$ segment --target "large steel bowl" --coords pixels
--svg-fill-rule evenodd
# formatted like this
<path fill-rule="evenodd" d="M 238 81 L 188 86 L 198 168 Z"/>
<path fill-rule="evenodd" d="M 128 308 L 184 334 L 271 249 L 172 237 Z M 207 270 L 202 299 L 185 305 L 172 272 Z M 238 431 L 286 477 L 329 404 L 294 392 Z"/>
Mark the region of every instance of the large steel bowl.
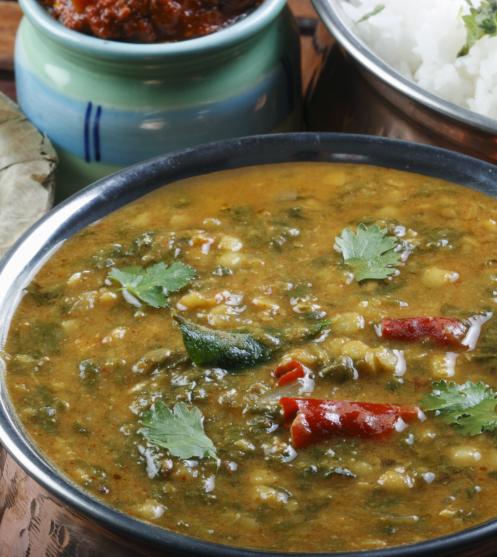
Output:
<path fill-rule="evenodd" d="M 480 161 L 436 148 L 374 137 L 331 134 L 303 133 L 253 137 L 220 142 L 164 156 L 130 167 L 87 188 L 55 208 L 27 232 L 0 263 L 0 351 L 5 342 L 12 316 L 27 284 L 51 254 L 77 231 L 130 202 L 162 186 L 177 180 L 206 173 L 245 166 L 296 161 L 323 161 L 374 165 L 410 171 L 441 178 L 484 192 L 497 198 L 497 168 Z M 87 494 L 56 470 L 43 456 L 24 431 L 9 400 L 5 380 L 5 368 L 0 358 L 0 442 L 3 446 L 0 450 L 0 557 L 129 557 L 133 556 L 190 557 L 276 557 L 282 553 L 254 551 L 206 542 L 169 531 L 125 515 Z M 495 555 L 497 535 L 497 519 L 447 537 L 406 546 L 368 552 L 332 554 L 350 557 L 488 557 Z M 312 554 L 293 553 L 294 557 Z"/>
<path fill-rule="evenodd" d="M 312 82 L 307 95 L 307 120 L 309 129 L 324 131 L 339 131 L 370 134 L 409 140 L 450 148 L 493 162 L 497 162 L 497 121 L 456 105 L 428 92 L 387 64 L 370 49 L 354 31 L 349 18 L 336 0 L 312 0 L 321 20 L 314 39 L 314 47 L 321 60 L 319 69 Z"/>

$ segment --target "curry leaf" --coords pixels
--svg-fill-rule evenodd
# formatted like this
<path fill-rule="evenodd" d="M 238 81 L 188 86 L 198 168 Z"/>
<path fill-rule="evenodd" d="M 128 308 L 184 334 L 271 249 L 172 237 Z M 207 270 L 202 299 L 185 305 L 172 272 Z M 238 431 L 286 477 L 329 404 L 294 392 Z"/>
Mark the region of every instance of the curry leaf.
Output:
<path fill-rule="evenodd" d="M 146 268 L 136 267 L 129 267 L 121 269 L 113 268 L 108 276 L 109 279 L 120 284 L 127 300 L 138 305 L 139 300 L 155 308 L 162 308 L 168 306 L 168 297 L 169 293 L 177 292 L 188 285 L 195 278 L 196 274 L 195 270 L 191 267 L 180 262 L 175 262 L 168 267 L 163 261 Z"/>
<path fill-rule="evenodd" d="M 492 388 L 482 382 L 474 383 L 469 381 L 461 385 L 451 382 L 441 381 L 433 383 L 432 393 L 425 397 L 421 403 L 423 410 L 433 411 L 446 423 L 453 425 L 462 435 L 474 436 L 486 431 L 493 431 L 497 429 L 497 415 L 496 408 L 497 404 L 496 393 Z"/>
<path fill-rule="evenodd" d="M 190 322 L 179 316 L 174 317 L 182 333 L 185 347 L 192 361 L 198 365 L 205 366 L 215 366 L 230 370 L 234 370 L 252 367 L 261 362 L 268 360 L 272 351 L 264 344 L 248 333 L 220 331 L 215 330 Z"/>
<path fill-rule="evenodd" d="M 335 240 L 335 249 L 341 253 L 345 262 L 353 272 L 355 280 L 360 281 L 368 279 L 385 279 L 395 272 L 394 266 L 400 263 L 402 256 L 394 249 L 398 246 L 396 238 L 387 235 L 387 230 L 383 229 L 376 225 L 367 226 L 361 223 L 355 232 L 346 227 Z"/>
<path fill-rule="evenodd" d="M 462 56 L 467 55 L 476 42 L 486 35 L 493 36 L 497 36 L 497 0 L 483 0 L 477 8 L 473 6 L 472 2 L 468 0 L 470 7 L 470 11 L 468 15 L 462 16 L 463 21 L 466 28 L 466 43 L 457 55 Z"/>
<path fill-rule="evenodd" d="M 171 455 L 182 459 L 195 458 L 217 458 L 216 449 L 212 441 L 204 432 L 203 419 L 203 414 L 196 406 L 189 407 L 179 401 L 172 410 L 161 401 L 157 401 L 151 410 L 145 414 L 141 420 L 143 427 L 139 432 L 152 444 L 167 449 Z"/>

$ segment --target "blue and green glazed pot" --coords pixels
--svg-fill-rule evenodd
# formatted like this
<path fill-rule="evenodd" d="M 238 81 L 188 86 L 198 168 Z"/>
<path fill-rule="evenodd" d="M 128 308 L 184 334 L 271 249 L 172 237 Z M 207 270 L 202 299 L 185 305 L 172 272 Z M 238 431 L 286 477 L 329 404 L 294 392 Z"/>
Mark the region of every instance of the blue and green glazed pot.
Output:
<path fill-rule="evenodd" d="M 19 0 L 25 15 L 18 33 L 16 47 L 16 79 L 19 104 L 30 120 L 51 139 L 60 157 L 60 165 L 58 198 L 64 197 L 97 179 L 138 161 L 173 150 L 218 139 L 269 132 L 298 130 L 301 122 L 300 65 L 298 30 L 284 0 L 265 0 L 261 6 L 241 21 L 211 35 L 176 43 L 136 44 L 107 41 L 75 32 L 64 27 L 50 16 L 37 0 Z"/>

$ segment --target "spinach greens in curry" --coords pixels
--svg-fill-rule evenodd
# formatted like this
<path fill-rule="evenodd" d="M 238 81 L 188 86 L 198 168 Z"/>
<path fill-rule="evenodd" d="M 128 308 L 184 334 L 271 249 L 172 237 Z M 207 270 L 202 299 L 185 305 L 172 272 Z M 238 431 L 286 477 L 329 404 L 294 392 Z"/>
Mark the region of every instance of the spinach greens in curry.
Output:
<path fill-rule="evenodd" d="M 5 351 L 9 392 L 22 422 L 36 444 L 65 475 L 103 501 L 129 514 L 170 529 L 208 540 L 249 547 L 288 551 L 333 551 L 378 548 L 424 540 L 459 530 L 495 517 L 497 490 L 497 378 L 497 202 L 477 192 L 423 176 L 363 166 L 302 163 L 249 168 L 208 175 L 173 184 L 109 216 L 70 239 L 41 270 L 26 292 L 14 318 Z"/>

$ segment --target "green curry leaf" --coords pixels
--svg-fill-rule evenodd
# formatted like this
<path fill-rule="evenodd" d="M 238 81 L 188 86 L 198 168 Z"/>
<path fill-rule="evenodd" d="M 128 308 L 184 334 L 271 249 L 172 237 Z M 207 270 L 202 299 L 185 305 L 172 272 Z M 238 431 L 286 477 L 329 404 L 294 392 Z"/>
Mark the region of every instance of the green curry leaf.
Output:
<path fill-rule="evenodd" d="M 134 304 L 138 300 L 143 302 L 154 308 L 162 308 L 167 307 L 169 294 L 180 290 L 188 285 L 195 278 L 196 274 L 195 270 L 191 267 L 180 262 L 175 262 L 168 266 L 163 261 L 146 268 L 138 267 L 129 267 L 121 269 L 113 268 L 108 276 L 109 279 L 120 284 L 126 299 Z"/>
<path fill-rule="evenodd" d="M 466 43 L 457 55 L 462 56 L 467 55 L 476 42 L 486 35 L 493 36 L 497 36 L 497 0 L 484 0 L 480 3 L 479 7 L 475 8 L 470 0 L 468 0 L 470 7 L 470 14 L 462 16 L 463 21 L 466 28 Z"/>
<path fill-rule="evenodd" d="M 452 382 L 441 381 L 433 383 L 433 391 L 421 401 L 421 407 L 427 411 L 433 411 L 446 423 L 455 426 L 461 434 L 469 436 L 477 435 L 486 431 L 493 431 L 497 429 L 497 415 L 496 408 L 497 404 L 496 393 L 492 388 L 482 382 L 474 383 L 469 381 L 461 385 Z"/>
<path fill-rule="evenodd" d="M 230 370 L 234 370 L 252 367 L 261 362 L 266 361 L 270 358 L 271 350 L 251 334 L 238 332 L 217 331 L 188 321 L 181 317 L 174 316 L 182 334 L 185 347 L 191 359 L 195 364 L 203 366 L 215 366 Z"/>
<path fill-rule="evenodd" d="M 360 223 L 355 232 L 346 227 L 335 240 L 335 248 L 342 254 L 344 261 L 353 272 L 355 280 L 359 282 L 368 279 L 385 279 L 395 272 L 394 266 L 399 264 L 402 256 L 394 249 L 398 246 L 396 238 L 387 235 L 387 230 L 383 229 L 376 225 L 369 226 Z"/>
<path fill-rule="evenodd" d="M 205 433 L 203 424 L 204 418 L 202 413 L 196 406 L 189 407 L 179 401 L 172 410 L 161 401 L 157 401 L 151 410 L 145 414 L 141 420 L 142 427 L 140 433 L 152 444 L 168 450 L 171 455 L 182 459 L 195 458 L 217 458 L 216 449 L 212 441 Z"/>

